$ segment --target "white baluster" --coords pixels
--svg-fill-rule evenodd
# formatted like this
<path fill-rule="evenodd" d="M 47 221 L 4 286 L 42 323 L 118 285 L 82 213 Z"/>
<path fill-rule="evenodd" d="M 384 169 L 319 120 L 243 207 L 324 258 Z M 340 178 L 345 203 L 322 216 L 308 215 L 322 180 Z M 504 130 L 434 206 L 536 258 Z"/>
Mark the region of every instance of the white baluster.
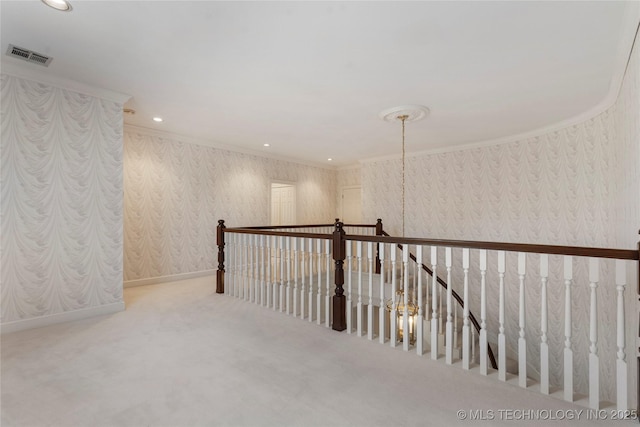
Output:
<path fill-rule="evenodd" d="M 347 333 L 351 334 L 353 330 L 353 315 L 352 288 L 352 242 L 348 241 L 350 242 L 346 242 L 346 251 L 347 267 L 345 273 L 347 277 L 347 286 L 346 309 L 346 313 Z"/>
<path fill-rule="evenodd" d="M 309 279 L 308 302 L 308 321 L 312 322 L 314 318 L 313 303 L 313 284 L 314 280 L 313 265 L 313 239 L 310 238 L 308 241 L 308 247 L 309 269 Z"/>
<path fill-rule="evenodd" d="M 479 251 L 479 266 L 481 278 L 481 317 L 479 341 L 480 363 L 480 373 L 483 375 L 487 375 L 488 371 L 488 345 L 486 323 L 486 282 L 487 260 L 487 251 L 483 249 Z"/>
<path fill-rule="evenodd" d="M 368 290 L 369 296 L 367 308 L 368 321 L 367 326 L 367 336 L 369 340 L 373 340 L 373 278 L 374 268 L 373 261 L 373 242 L 368 242 L 367 246 L 368 264 L 368 283 L 369 285 Z"/>
<path fill-rule="evenodd" d="M 470 302 L 469 297 L 469 277 L 470 255 L 470 250 L 467 248 L 463 248 L 462 254 L 463 262 L 463 301 L 464 305 L 463 310 L 462 348 L 463 355 L 462 360 L 462 368 L 468 370 L 470 367 L 470 332 L 469 309 Z"/>
<path fill-rule="evenodd" d="M 286 270 L 286 302 L 285 311 L 287 315 L 290 315 L 291 307 L 291 269 L 292 265 L 291 246 L 291 237 L 287 236 L 285 239 L 286 247 L 286 256 L 285 260 Z"/>
<path fill-rule="evenodd" d="M 243 234 L 242 238 L 242 279 L 243 277 L 239 298 L 245 299 L 246 291 L 248 280 L 248 270 L 247 266 L 248 260 L 248 242 L 247 244 L 248 235 Z"/>
<path fill-rule="evenodd" d="M 316 247 L 317 259 L 317 284 L 318 284 L 316 300 L 317 307 L 316 320 L 317 324 L 320 325 L 322 321 L 322 300 L 321 296 L 322 292 L 322 239 L 317 239 Z"/>
<path fill-rule="evenodd" d="M 423 289 L 422 271 L 423 257 L 423 248 L 421 244 L 416 247 L 416 263 L 418 267 L 418 283 L 417 287 L 418 301 L 418 311 L 416 321 L 417 325 L 415 325 L 416 329 L 416 353 L 422 356 L 424 352 L 424 335 L 423 326 L 424 312 Z M 428 299 L 428 292 L 427 294 L 427 301 Z"/>
<path fill-rule="evenodd" d="M 284 313 L 285 303 L 285 276 L 286 272 L 285 267 L 285 256 L 286 252 L 284 238 L 283 236 L 279 236 L 280 260 L 280 276 L 279 299 L 279 311 Z"/>
<path fill-rule="evenodd" d="M 265 248 L 264 235 L 260 235 L 259 239 L 260 263 L 260 305 L 265 306 Z"/>
<path fill-rule="evenodd" d="M 325 325 L 328 329 L 331 325 L 331 283 L 332 283 L 330 271 L 331 267 L 330 262 L 331 264 L 330 250 L 331 240 L 325 240 L 325 281 L 326 285 L 325 304 Z"/>
<path fill-rule="evenodd" d="M 626 285 L 626 273 L 624 261 L 620 260 L 615 260 L 615 279 L 617 295 L 617 355 L 616 368 L 617 378 L 616 387 L 617 391 L 616 396 L 616 400 L 617 404 L 616 409 L 623 412 L 628 410 L 627 391 L 628 372 L 627 363 L 625 359 L 625 320 L 624 293 Z"/>
<path fill-rule="evenodd" d="M 520 387 L 527 388 L 527 376 L 526 353 L 526 341 L 525 332 L 526 322 L 525 290 L 524 286 L 525 282 L 526 266 L 526 253 L 518 253 L 518 265 L 519 287 L 519 334 L 518 345 L 519 375 L 519 383 Z"/>
<path fill-rule="evenodd" d="M 499 380 L 506 381 L 506 349 L 505 326 L 505 293 L 504 280 L 506 269 L 506 255 L 504 251 L 498 251 L 498 263 L 499 285 L 499 323 L 498 346 L 498 374 Z"/>
<path fill-rule="evenodd" d="M 403 265 L 403 293 L 404 297 L 403 320 L 403 350 L 408 352 L 410 343 L 410 332 L 409 317 L 408 304 L 410 299 L 409 288 L 409 245 L 404 244 L 402 245 Z"/>
<path fill-rule="evenodd" d="M 357 240 L 356 245 L 356 249 L 358 269 L 358 289 L 357 312 L 357 317 L 356 324 L 357 330 L 356 332 L 359 337 L 363 335 L 363 308 L 362 295 L 363 291 L 362 276 L 362 242 Z"/>
<path fill-rule="evenodd" d="M 273 274 L 272 267 L 273 261 L 272 254 L 273 256 L 272 247 L 272 236 L 266 236 L 266 241 L 267 259 L 268 257 L 267 266 L 267 280 L 265 292 L 266 292 L 266 306 L 271 308 L 272 302 L 272 294 L 271 290 L 273 286 Z"/>
<path fill-rule="evenodd" d="M 385 247 L 384 243 L 379 243 L 379 252 L 378 254 L 380 262 L 380 276 L 379 293 L 380 297 L 378 314 L 379 326 L 379 342 L 383 344 L 385 341 L 385 320 L 386 316 L 385 297 L 385 291 L 384 287 L 385 281 Z"/>
<path fill-rule="evenodd" d="M 255 260 L 254 255 L 255 241 L 256 235 L 249 235 L 248 238 L 249 265 L 249 290 L 248 301 L 254 301 L 255 297 L 255 283 L 256 283 L 254 271 L 255 271 Z"/>
<path fill-rule="evenodd" d="M 228 233 L 226 235 L 228 242 L 227 246 L 228 262 L 228 275 L 227 282 L 225 285 L 225 291 L 226 295 L 233 295 L 232 291 L 233 289 L 233 282 L 235 279 L 236 268 L 235 265 L 235 258 L 234 254 L 235 248 L 235 233 Z"/>
<path fill-rule="evenodd" d="M 273 268 L 274 278 L 273 276 L 274 281 L 272 286 L 273 296 L 272 301 L 273 305 L 272 307 L 274 311 L 277 310 L 278 304 L 278 294 L 280 275 L 281 274 L 279 258 L 280 252 L 279 240 L 277 236 L 273 236 L 274 250 L 274 264 Z"/>
<path fill-rule="evenodd" d="M 300 237 L 300 243 L 301 261 L 300 266 L 301 274 L 300 272 L 301 278 L 300 301 L 300 318 L 304 320 L 305 314 L 305 303 L 306 295 L 305 290 L 306 292 L 305 281 L 305 266 L 306 262 L 305 255 L 305 239 Z"/>
<path fill-rule="evenodd" d="M 437 246 L 431 246 L 431 258 L 432 280 L 432 299 L 433 297 L 432 306 L 431 331 L 431 360 L 437 360 L 438 356 L 438 352 L 439 318 L 437 298 L 438 294 L 437 271 L 436 273 L 437 263 Z"/>
<path fill-rule="evenodd" d="M 589 263 L 590 301 L 590 333 L 589 376 L 589 405 L 591 409 L 599 410 L 599 357 L 597 353 L 597 288 L 599 280 L 599 266 L 597 258 L 589 258 Z"/>
<path fill-rule="evenodd" d="M 453 338 L 452 293 L 452 278 L 451 274 L 452 264 L 452 249 L 449 247 L 445 249 L 445 262 L 447 273 L 447 291 L 446 306 L 447 314 L 445 344 L 445 359 L 447 364 L 452 364 L 453 360 Z"/>
<path fill-rule="evenodd" d="M 549 263 L 547 254 L 541 254 L 540 257 L 541 294 L 541 332 L 540 355 L 540 389 L 542 394 L 549 394 L 549 350 L 547 333 L 548 329 L 548 312 L 547 287 L 549 272 Z"/>
<path fill-rule="evenodd" d="M 293 261 L 293 267 L 294 271 L 293 274 L 294 278 L 293 295 L 293 316 L 297 318 L 298 312 L 298 301 L 299 297 L 298 290 L 298 280 L 299 266 L 298 268 L 299 256 L 297 246 L 298 238 L 294 237 L 295 238 L 288 238 L 292 239 Z"/>
<path fill-rule="evenodd" d="M 391 279 L 392 285 L 392 306 L 390 316 L 390 347 L 396 347 L 397 343 L 397 297 L 396 293 L 397 289 L 396 276 L 396 256 L 397 250 L 394 244 L 390 248 L 391 267 L 392 275 Z"/>
<path fill-rule="evenodd" d="M 571 286 L 573 278 L 572 271 L 572 256 L 564 256 L 565 300 L 565 337 L 564 360 L 564 399 L 569 402 L 573 402 L 573 352 L 571 348 L 571 327 L 572 323 L 571 302 Z"/>

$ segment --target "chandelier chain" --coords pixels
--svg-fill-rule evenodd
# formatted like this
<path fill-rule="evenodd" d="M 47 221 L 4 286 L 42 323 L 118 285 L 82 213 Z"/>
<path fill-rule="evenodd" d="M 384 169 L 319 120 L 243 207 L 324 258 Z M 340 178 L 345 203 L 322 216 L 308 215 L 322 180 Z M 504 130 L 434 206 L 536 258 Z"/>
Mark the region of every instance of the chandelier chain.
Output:
<path fill-rule="evenodd" d="M 404 237 L 405 235 L 405 122 L 409 115 L 402 115 L 397 117 L 402 121 L 402 175 L 401 192 L 402 218 L 402 232 L 401 236 Z"/>

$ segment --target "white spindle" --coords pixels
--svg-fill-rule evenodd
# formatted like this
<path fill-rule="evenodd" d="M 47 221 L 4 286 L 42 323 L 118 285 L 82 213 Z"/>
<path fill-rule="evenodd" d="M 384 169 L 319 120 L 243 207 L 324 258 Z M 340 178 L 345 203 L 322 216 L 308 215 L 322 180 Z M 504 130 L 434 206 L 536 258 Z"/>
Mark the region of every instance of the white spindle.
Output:
<path fill-rule="evenodd" d="M 253 243 L 254 235 L 247 235 L 247 258 L 248 262 L 247 267 L 247 276 L 248 280 L 247 285 L 247 292 L 245 295 L 245 301 L 252 301 L 254 296 L 254 288 L 253 284 L 254 280 L 253 273 Z"/>
<path fill-rule="evenodd" d="M 379 342 L 383 344 L 385 341 L 385 320 L 386 316 L 385 297 L 385 279 L 385 247 L 384 243 L 379 243 L 379 250 L 378 255 L 380 262 L 380 276 L 379 291 L 380 298 L 378 311 L 379 329 Z"/>
<path fill-rule="evenodd" d="M 432 299 L 433 297 L 432 305 L 431 330 L 431 359 L 437 360 L 439 348 L 438 347 L 439 321 L 438 305 L 437 301 L 438 291 L 437 274 L 436 270 L 437 266 L 437 246 L 431 246 L 431 258 L 432 280 Z"/>
<path fill-rule="evenodd" d="M 424 337 L 423 325 L 424 313 L 423 288 L 422 272 L 421 272 L 423 261 L 423 248 L 421 244 L 416 247 L 416 264 L 418 267 L 417 271 L 418 279 L 417 291 L 418 297 L 418 311 L 416 321 L 416 353 L 419 355 L 423 355 Z M 428 293 L 427 295 L 427 301 L 428 299 Z"/>
<path fill-rule="evenodd" d="M 468 370 L 470 367 L 470 332 L 469 309 L 470 302 L 469 297 L 469 277 L 470 255 L 470 250 L 467 248 L 463 248 L 462 254 L 463 274 L 463 318 L 462 341 L 462 350 L 463 354 L 462 361 L 462 368 Z"/>
<path fill-rule="evenodd" d="M 498 264 L 499 286 L 499 323 L 498 346 L 498 376 L 501 381 L 506 381 L 506 348 L 505 325 L 505 289 L 504 280 L 506 269 L 506 253 L 503 251 L 498 251 Z"/>
<path fill-rule="evenodd" d="M 226 277 L 225 290 L 226 295 L 232 295 L 233 283 L 235 279 L 235 258 L 234 254 L 235 250 L 235 233 L 229 233 L 226 235 L 228 243 L 227 242 L 228 265 Z"/>
<path fill-rule="evenodd" d="M 265 304 L 265 248 L 264 235 L 260 235 L 259 241 L 260 249 L 260 305 L 264 306 Z"/>
<path fill-rule="evenodd" d="M 626 285 L 626 273 L 624 261 L 620 260 L 615 260 L 615 279 L 617 295 L 617 348 L 616 375 L 617 379 L 616 384 L 617 394 L 616 392 L 617 411 L 627 411 L 628 407 L 627 396 L 627 384 L 628 370 L 627 363 L 625 359 L 625 320 L 624 293 Z"/>
<path fill-rule="evenodd" d="M 246 299 L 247 290 L 249 278 L 248 267 L 248 243 L 247 241 L 249 237 L 247 234 L 243 234 L 242 251 L 242 275 L 243 279 L 239 297 L 242 299 Z"/>
<path fill-rule="evenodd" d="M 390 316 L 390 347 L 396 347 L 397 341 L 397 297 L 396 293 L 397 289 L 396 276 L 396 256 L 397 250 L 393 244 L 390 248 L 391 268 L 392 273 L 391 277 L 392 287 L 392 304 Z"/>
<path fill-rule="evenodd" d="M 300 250 L 301 254 L 300 273 L 301 278 L 300 299 L 300 318 L 304 320 L 305 314 L 305 303 L 306 295 L 305 290 L 306 292 L 305 281 L 305 266 L 306 262 L 305 257 L 305 238 L 300 238 Z"/>
<path fill-rule="evenodd" d="M 258 250 L 258 235 L 251 235 L 251 248 L 252 264 L 251 262 L 252 275 L 251 290 L 250 301 L 258 304 L 259 298 L 259 264 L 258 260 L 259 255 Z"/>
<path fill-rule="evenodd" d="M 280 258 L 280 276 L 279 299 L 279 308 L 280 312 L 283 312 L 285 307 L 285 257 L 286 251 L 285 247 L 284 236 L 280 236 L 279 240 Z"/>
<path fill-rule="evenodd" d="M 351 335 L 353 328 L 353 319 L 352 286 L 352 264 L 353 260 L 352 251 L 352 242 L 346 242 L 346 251 L 347 267 L 345 272 L 347 277 L 347 286 L 346 309 L 346 313 L 347 333 Z"/>
<path fill-rule="evenodd" d="M 293 275 L 294 279 L 293 294 L 293 315 L 295 318 L 298 314 L 298 301 L 299 297 L 298 292 L 298 278 L 299 268 L 298 263 L 299 259 L 298 248 L 297 241 L 298 243 L 298 238 L 294 237 L 292 238 L 293 264 Z"/>
<path fill-rule="evenodd" d="M 279 240 L 277 236 L 274 236 L 273 240 L 274 246 L 274 262 L 273 270 L 274 278 L 273 276 L 272 297 L 272 308 L 274 311 L 277 310 L 278 305 L 278 301 L 279 279 L 281 270 L 280 269 L 280 264 L 279 260 L 280 252 Z"/>
<path fill-rule="evenodd" d="M 573 400 L 573 352 L 571 348 L 571 329 L 572 323 L 571 302 L 571 286 L 573 278 L 572 269 L 572 262 L 573 260 L 571 256 L 564 256 L 565 302 L 565 337 L 564 360 L 564 400 L 572 402 Z"/>
<path fill-rule="evenodd" d="M 452 249 L 448 246 L 445 250 L 445 262 L 447 273 L 447 290 L 446 307 L 447 313 L 446 328 L 445 345 L 446 349 L 445 358 L 447 364 L 452 364 L 453 360 L 453 338 L 452 293 L 452 278 L 451 274 L 452 264 Z"/>
<path fill-rule="evenodd" d="M 331 258 L 330 254 L 331 242 L 330 240 L 325 240 L 325 282 L 326 286 L 325 303 L 325 325 L 328 329 L 331 325 L 331 283 L 332 283 L 330 271 L 331 267 Z"/>
<path fill-rule="evenodd" d="M 362 266 L 362 242 L 357 240 L 356 245 L 357 260 L 358 268 L 358 288 L 357 311 L 357 317 L 356 324 L 357 330 L 356 332 L 358 337 L 362 336 L 363 330 L 363 307 L 362 296 L 363 290 L 362 275 L 363 271 Z"/>
<path fill-rule="evenodd" d="M 599 280 L 599 266 L 597 258 L 589 258 L 589 265 L 590 299 L 590 331 L 589 335 L 590 339 L 589 370 L 589 405 L 591 409 L 599 410 L 599 357 L 597 353 L 597 288 Z"/>
<path fill-rule="evenodd" d="M 547 333 L 548 329 L 548 311 L 547 288 L 549 269 L 548 254 L 541 254 L 540 257 L 541 294 L 541 332 L 540 355 L 540 389 L 542 394 L 549 394 L 549 350 Z"/>
<path fill-rule="evenodd" d="M 272 256 L 272 236 L 266 236 L 266 240 L 267 260 L 268 258 L 267 265 L 267 280 L 265 292 L 266 292 L 266 306 L 269 307 L 272 305 L 272 294 L 271 290 L 273 286 L 273 276 L 272 265 L 273 261 Z"/>
<path fill-rule="evenodd" d="M 518 349 L 519 371 L 518 369 L 519 383 L 520 387 L 527 388 L 527 375 L 526 352 L 525 322 L 526 320 L 525 291 L 526 259 L 526 253 L 518 253 L 518 265 L 519 287 L 519 330 Z"/>
<path fill-rule="evenodd" d="M 410 343 L 410 336 L 409 313 L 408 309 L 409 295 L 409 246 L 405 244 L 402 245 L 403 265 L 403 293 L 404 297 L 403 320 L 403 350 L 408 352 Z"/>
<path fill-rule="evenodd" d="M 369 296 L 367 310 L 368 323 L 367 324 L 367 336 L 369 340 L 373 340 L 373 277 L 374 270 L 373 247 L 373 242 L 368 242 L 367 246 L 368 264 L 368 286 L 368 292 Z"/>
<path fill-rule="evenodd" d="M 291 311 L 291 269 L 292 265 L 291 242 L 291 237 L 287 236 L 285 240 L 286 246 L 286 253 L 285 251 L 286 256 L 285 260 L 286 264 L 286 303 L 285 310 L 287 315 L 289 315 Z"/>
<path fill-rule="evenodd" d="M 317 259 L 317 289 L 316 302 L 317 306 L 316 321 L 319 326 L 322 321 L 322 304 L 321 300 L 322 288 L 322 243 L 321 239 L 317 239 L 316 243 Z"/>
<path fill-rule="evenodd" d="M 487 250 L 479 250 L 479 265 L 481 277 L 481 314 L 480 312 L 481 319 L 479 340 L 480 362 L 480 373 L 483 375 L 487 375 L 488 371 L 488 347 L 486 323 L 486 282 L 487 260 Z"/>
<path fill-rule="evenodd" d="M 309 269 L 309 279 L 308 302 L 308 321 L 312 322 L 314 318 L 313 303 L 313 284 L 314 280 L 313 265 L 313 239 L 309 238 L 308 241 L 308 247 Z"/>

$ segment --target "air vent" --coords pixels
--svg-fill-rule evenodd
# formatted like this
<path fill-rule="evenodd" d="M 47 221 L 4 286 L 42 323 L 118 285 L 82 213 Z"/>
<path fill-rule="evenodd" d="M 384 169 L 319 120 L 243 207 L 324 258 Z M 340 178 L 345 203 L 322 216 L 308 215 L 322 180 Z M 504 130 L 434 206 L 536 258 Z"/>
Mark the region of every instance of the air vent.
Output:
<path fill-rule="evenodd" d="M 53 58 L 19 47 L 13 45 L 9 45 L 6 55 L 21 59 L 26 61 L 44 66 L 48 66 Z"/>

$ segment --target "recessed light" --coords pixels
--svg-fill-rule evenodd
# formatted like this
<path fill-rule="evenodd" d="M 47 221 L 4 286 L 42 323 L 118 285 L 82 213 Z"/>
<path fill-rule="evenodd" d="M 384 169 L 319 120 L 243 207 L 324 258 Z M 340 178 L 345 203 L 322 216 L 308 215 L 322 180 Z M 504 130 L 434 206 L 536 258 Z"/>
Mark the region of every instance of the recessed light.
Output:
<path fill-rule="evenodd" d="M 266 147 L 270 147 L 270 144 L 268 143 L 264 143 L 263 146 Z"/>
<path fill-rule="evenodd" d="M 60 11 L 67 11 L 67 12 L 72 10 L 72 6 L 71 5 L 68 1 L 64 0 L 42 0 L 42 2 L 48 6 Z"/>
<path fill-rule="evenodd" d="M 326 159 L 329 161 L 330 161 L 334 160 L 331 158 Z"/>
<path fill-rule="evenodd" d="M 153 117 L 153 121 L 154 121 L 159 123 L 163 121 L 164 120 L 160 117 Z"/>

